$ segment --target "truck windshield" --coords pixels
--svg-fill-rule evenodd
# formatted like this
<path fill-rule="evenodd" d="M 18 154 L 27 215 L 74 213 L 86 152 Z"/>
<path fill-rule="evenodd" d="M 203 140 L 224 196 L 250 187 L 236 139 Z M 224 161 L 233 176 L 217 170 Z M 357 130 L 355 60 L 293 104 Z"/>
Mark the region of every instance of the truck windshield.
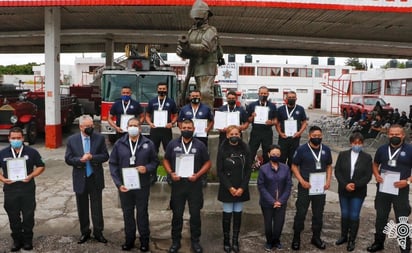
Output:
<path fill-rule="evenodd" d="M 374 105 L 372 106 L 376 105 L 376 103 L 378 100 L 381 106 L 385 106 L 386 104 L 386 103 L 383 99 L 379 98 L 365 98 L 364 101 L 365 105 Z"/>
<path fill-rule="evenodd" d="M 102 101 L 109 102 L 113 102 L 120 97 L 122 87 L 127 86 L 131 87 L 132 91 L 132 98 L 137 101 L 141 103 L 146 103 L 152 98 L 157 97 L 157 84 L 162 82 L 168 84 L 169 89 L 168 92 L 168 96 L 175 97 L 171 95 L 176 92 L 176 77 L 170 74 L 168 75 L 161 75 L 145 74 L 141 75 L 135 74 L 103 74 L 102 84 Z"/>

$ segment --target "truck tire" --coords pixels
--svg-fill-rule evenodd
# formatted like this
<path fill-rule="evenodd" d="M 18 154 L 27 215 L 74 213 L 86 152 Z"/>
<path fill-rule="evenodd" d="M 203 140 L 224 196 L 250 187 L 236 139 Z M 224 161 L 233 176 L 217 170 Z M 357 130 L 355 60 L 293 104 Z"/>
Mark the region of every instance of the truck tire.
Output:
<path fill-rule="evenodd" d="M 25 137 L 25 141 L 29 143 L 30 145 L 35 144 L 37 137 L 37 128 L 35 124 L 36 123 L 31 122 L 27 124 L 24 127 L 26 133 Z"/>

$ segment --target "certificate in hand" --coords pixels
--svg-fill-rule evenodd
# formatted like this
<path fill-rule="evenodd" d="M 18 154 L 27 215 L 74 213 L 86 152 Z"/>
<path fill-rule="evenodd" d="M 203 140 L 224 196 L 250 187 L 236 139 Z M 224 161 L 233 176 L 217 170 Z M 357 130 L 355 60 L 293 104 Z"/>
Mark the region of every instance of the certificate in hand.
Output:
<path fill-rule="evenodd" d="M 291 137 L 293 137 L 297 131 L 297 121 L 295 120 L 285 120 L 284 123 L 284 129 L 286 136 Z"/>
<path fill-rule="evenodd" d="M 187 178 L 193 175 L 194 173 L 194 155 L 192 154 L 183 154 L 181 155 L 176 157 L 176 164 L 175 169 L 177 176 L 184 178 Z"/>
<path fill-rule="evenodd" d="M 311 186 L 309 190 L 309 195 L 320 195 L 325 194 L 324 188 L 326 181 L 326 174 L 325 172 L 322 172 L 318 173 L 310 173 L 309 182 Z"/>
<path fill-rule="evenodd" d="M 193 119 L 195 129 L 194 136 L 197 137 L 207 137 L 206 129 L 207 127 L 207 123 L 208 123 L 207 119 Z"/>
<path fill-rule="evenodd" d="M 123 131 L 127 132 L 127 126 L 129 119 L 134 117 L 134 115 L 122 114 L 121 116 L 120 123 L 120 127 Z"/>
<path fill-rule="evenodd" d="M 122 168 L 123 185 L 128 189 L 130 190 L 133 189 L 141 189 L 140 180 L 139 174 L 136 168 L 137 167 L 129 167 L 127 168 Z"/>
<path fill-rule="evenodd" d="M 399 193 L 399 188 L 396 188 L 394 185 L 395 182 L 400 180 L 400 172 L 389 171 L 387 170 L 382 170 L 381 172 L 381 176 L 383 180 L 383 182 L 381 183 L 379 183 L 379 191 L 382 192 L 394 195 L 398 195 Z"/>
<path fill-rule="evenodd" d="M 155 110 L 154 113 L 154 122 L 153 122 L 156 127 L 166 127 L 167 124 L 168 112 L 163 110 Z"/>
<path fill-rule="evenodd" d="M 214 128 L 217 129 L 224 129 L 227 125 L 227 112 L 216 111 L 214 117 Z"/>
<path fill-rule="evenodd" d="M 21 181 L 27 177 L 26 159 L 24 158 L 16 158 L 8 160 L 7 161 L 7 173 L 8 179 L 12 180 L 13 181 Z"/>
<path fill-rule="evenodd" d="M 234 112 L 228 112 L 227 115 L 227 125 L 225 126 L 236 125 L 234 126 L 239 126 L 240 124 L 240 112 L 238 111 Z"/>
<path fill-rule="evenodd" d="M 255 110 L 256 116 L 254 118 L 254 124 L 266 124 L 267 119 L 268 121 L 269 107 L 263 106 L 255 106 Z"/>

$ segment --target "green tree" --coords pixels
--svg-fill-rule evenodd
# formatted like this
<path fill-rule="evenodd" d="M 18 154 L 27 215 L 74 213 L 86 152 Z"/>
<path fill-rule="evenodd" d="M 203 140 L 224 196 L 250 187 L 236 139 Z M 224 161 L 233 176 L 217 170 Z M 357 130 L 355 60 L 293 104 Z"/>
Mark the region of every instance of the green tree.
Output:
<path fill-rule="evenodd" d="M 40 64 L 32 62 L 24 65 L 14 65 L 16 64 L 11 65 L 3 66 L 5 65 L 0 65 L 0 75 L 33 75 L 32 67 L 35 66 L 39 66 Z"/>
<path fill-rule="evenodd" d="M 365 70 L 367 69 L 367 65 L 366 67 L 365 63 L 361 63 L 359 60 L 359 58 L 349 58 L 345 61 L 345 65 L 347 66 L 351 66 L 355 67 L 355 70 Z"/>

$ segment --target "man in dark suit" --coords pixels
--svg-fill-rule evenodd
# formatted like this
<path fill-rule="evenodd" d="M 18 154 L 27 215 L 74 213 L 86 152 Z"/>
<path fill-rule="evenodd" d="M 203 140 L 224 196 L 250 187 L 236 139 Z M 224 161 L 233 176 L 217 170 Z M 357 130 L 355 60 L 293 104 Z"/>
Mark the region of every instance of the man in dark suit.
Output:
<path fill-rule="evenodd" d="M 90 206 L 93 225 L 93 233 L 96 240 L 102 243 L 108 243 L 102 233 L 104 227 L 102 207 L 102 191 L 105 186 L 104 181 L 104 176 L 102 164 L 110 158 L 105 143 L 105 138 L 101 134 L 93 133 L 93 120 L 89 115 L 84 115 L 79 118 L 79 124 L 80 132 L 69 137 L 65 155 L 65 162 L 73 167 L 73 188 L 76 195 L 77 210 L 80 223 L 81 236 L 78 242 L 80 245 L 90 239 L 91 234 L 89 217 L 89 198 L 90 200 Z"/>
<path fill-rule="evenodd" d="M 355 248 L 355 241 L 359 226 L 359 218 L 362 205 L 367 193 L 367 185 L 372 176 L 372 157 L 367 153 L 362 150 L 364 138 L 360 132 L 354 132 L 349 139 L 351 145 L 351 149 L 340 152 L 335 167 L 335 173 L 338 183 L 338 189 L 341 212 L 341 237 L 334 243 L 338 246 L 348 241 L 347 248 L 348 251 L 353 251 Z"/>

